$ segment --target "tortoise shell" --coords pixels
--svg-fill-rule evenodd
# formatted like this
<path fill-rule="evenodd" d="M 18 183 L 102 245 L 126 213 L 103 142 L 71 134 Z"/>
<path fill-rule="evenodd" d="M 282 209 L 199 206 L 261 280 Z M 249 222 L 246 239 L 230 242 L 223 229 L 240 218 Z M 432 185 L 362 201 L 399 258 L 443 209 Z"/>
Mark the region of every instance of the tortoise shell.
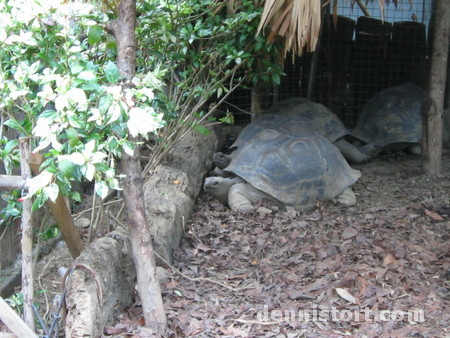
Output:
<path fill-rule="evenodd" d="M 405 83 L 400 85 L 383 90 L 371 98 L 365 106 L 362 111 L 352 135 L 361 140 L 368 143 L 373 143 L 382 147 L 398 143 L 416 143 L 420 141 L 422 137 L 422 127 L 421 106 L 427 95 L 424 90 L 411 83 Z"/>
<path fill-rule="evenodd" d="M 224 170 L 239 176 L 254 187 L 262 191 L 286 205 L 295 206 L 307 205 L 322 200 L 331 199 L 339 195 L 354 183 L 360 176 L 360 172 L 351 168 L 338 149 L 326 138 L 320 135 L 315 135 L 304 137 L 285 133 L 279 129 L 268 128 L 257 131 L 250 139 L 243 143 L 234 151 L 231 164 Z"/>

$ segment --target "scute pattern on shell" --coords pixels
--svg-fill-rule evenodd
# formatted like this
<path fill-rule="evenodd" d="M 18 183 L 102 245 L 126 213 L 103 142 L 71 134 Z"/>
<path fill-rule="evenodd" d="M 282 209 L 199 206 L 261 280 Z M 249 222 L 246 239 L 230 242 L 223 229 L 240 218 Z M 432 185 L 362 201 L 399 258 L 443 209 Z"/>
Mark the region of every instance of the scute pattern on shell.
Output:
<path fill-rule="evenodd" d="M 352 135 L 368 143 L 374 143 L 383 147 L 397 143 L 415 143 L 420 141 L 422 137 L 422 127 L 421 106 L 427 95 L 424 90 L 411 83 L 405 83 L 400 85 L 383 90 L 371 98 L 362 111 Z"/>
<path fill-rule="evenodd" d="M 225 170 L 239 176 L 256 188 L 268 194 L 286 205 L 294 206 L 305 205 L 319 201 L 336 197 L 353 184 L 360 176 L 360 172 L 351 168 L 336 147 L 326 138 L 320 135 L 316 135 L 305 137 L 297 137 L 272 128 L 258 131 L 253 137 L 241 146 L 234 152 L 232 162 Z"/>
<path fill-rule="evenodd" d="M 350 132 L 344 125 L 337 115 L 336 115 L 329 109 L 322 104 L 314 102 L 308 99 L 299 97 L 294 97 L 289 99 L 277 102 L 272 107 L 268 109 L 267 114 L 275 114 L 285 119 L 287 123 L 291 123 L 294 121 L 308 120 L 315 128 L 318 133 L 328 138 L 332 142 L 346 135 L 350 134 Z M 264 118 L 263 114 L 260 118 Z"/>
<path fill-rule="evenodd" d="M 276 129 L 281 133 L 288 135 L 301 135 L 302 137 L 306 137 L 318 135 L 316 130 L 309 120 L 305 119 L 290 120 L 289 117 L 279 114 L 265 114 L 253 121 L 242 130 L 238 138 L 232 146 L 231 149 L 239 148 L 253 140 L 255 136 L 263 130 L 273 128 L 271 129 Z"/>
<path fill-rule="evenodd" d="M 284 132 L 287 134 L 295 134 L 304 137 L 318 135 L 323 135 L 333 142 L 349 133 L 339 118 L 327 108 L 321 104 L 313 102 L 305 98 L 295 97 L 286 100 L 280 101 L 274 104 L 266 113 L 256 116 L 254 120 L 242 130 L 238 138 L 231 148 L 232 149 L 238 148 L 247 142 L 253 139 L 254 135 L 267 128 L 273 128 Z"/>

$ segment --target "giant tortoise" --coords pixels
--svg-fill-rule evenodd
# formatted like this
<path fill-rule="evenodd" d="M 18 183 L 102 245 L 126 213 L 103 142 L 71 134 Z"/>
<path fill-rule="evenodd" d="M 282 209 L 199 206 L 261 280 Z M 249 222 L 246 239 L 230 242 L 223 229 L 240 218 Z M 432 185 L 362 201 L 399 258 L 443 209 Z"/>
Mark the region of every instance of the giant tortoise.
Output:
<path fill-rule="evenodd" d="M 237 148 L 232 154 L 231 162 L 223 171 L 233 174 L 229 177 L 207 177 L 204 186 L 204 190 L 222 202 L 227 204 L 235 211 L 249 212 L 254 209 L 255 203 L 261 200 L 269 200 L 277 204 L 282 208 L 290 206 L 298 210 L 304 210 L 312 207 L 320 200 L 335 200 L 349 207 L 356 203 L 356 198 L 350 187 L 355 183 L 360 176 L 360 172 L 351 168 L 340 152 L 328 139 L 321 135 L 314 135 L 303 137 L 285 133 L 277 129 L 266 128 L 259 131 L 249 140 Z"/>
<path fill-rule="evenodd" d="M 238 137 L 229 150 L 231 151 L 235 151 L 253 140 L 255 136 L 265 129 L 275 129 L 280 133 L 287 135 L 291 135 L 295 137 L 302 137 L 304 138 L 317 135 L 319 134 L 313 124 L 307 119 L 298 118 L 293 120 L 291 120 L 283 116 L 276 114 L 264 114 L 264 115 L 247 125 L 240 133 Z M 216 166 L 216 173 L 222 176 L 228 176 L 222 170 L 226 168 L 230 163 L 233 155 L 227 155 L 221 152 L 213 154 L 213 161 Z"/>
<path fill-rule="evenodd" d="M 366 144 L 360 149 L 348 142 L 344 137 L 350 133 L 338 117 L 322 104 L 316 103 L 308 99 L 299 97 L 292 98 L 275 103 L 266 113 L 256 116 L 254 120 L 242 130 L 236 142 L 231 146 L 230 150 L 234 150 L 247 143 L 256 134 L 262 130 L 268 128 L 277 129 L 281 132 L 292 134 L 296 136 L 303 137 L 319 134 L 324 136 L 330 140 L 342 153 L 347 160 L 354 163 L 360 163 L 368 161 L 373 150 L 372 144 Z M 215 165 L 221 169 L 225 168 L 229 163 L 230 158 L 222 153 L 216 153 L 213 158 Z"/>
<path fill-rule="evenodd" d="M 336 114 L 322 104 L 314 102 L 308 99 L 300 97 L 294 97 L 289 99 L 277 102 L 267 111 L 267 115 L 274 114 L 282 121 L 286 123 L 292 123 L 295 121 L 309 120 L 312 124 L 318 133 L 328 138 L 342 153 L 347 160 L 354 163 L 360 163 L 368 161 L 372 155 L 377 149 L 370 143 L 360 147 L 357 147 L 346 140 L 346 136 L 350 135 L 350 131 L 345 126 Z M 264 114 L 260 118 L 265 119 Z"/>
<path fill-rule="evenodd" d="M 376 144 L 382 149 L 390 151 L 396 151 L 405 150 L 414 154 L 420 154 L 421 151 L 419 143 L 422 137 L 422 124 L 421 107 L 426 97 L 426 91 L 411 83 L 405 83 L 381 91 L 370 99 L 363 109 L 360 115 L 356 126 L 353 130 L 352 135 L 363 142 Z"/>

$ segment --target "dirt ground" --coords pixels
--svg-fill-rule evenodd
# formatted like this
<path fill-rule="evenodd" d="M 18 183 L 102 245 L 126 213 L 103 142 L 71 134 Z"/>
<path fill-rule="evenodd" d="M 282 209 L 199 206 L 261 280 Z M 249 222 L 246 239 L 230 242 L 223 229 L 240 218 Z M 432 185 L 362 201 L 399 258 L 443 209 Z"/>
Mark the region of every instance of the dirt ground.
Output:
<path fill-rule="evenodd" d="M 163 286 L 163 297 L 169 326 L 167 337 L 197 336 L 202 337 L 408 337 L 450 337 L 450 152 L 446 150 L 443 159 L 443 176 L 435 180 L 422 175 L 420 158 L 402 154 L 386 155 L 366 164 L 354 166 L 362 171 L 362 178 L 353 186 L 359 203 L 353 208 L 343 208 L 330 202 L 319 203 L 317 209 L 303 213 L 275 211 L 269 204 L 264 204 L 253 214 L 235 213 L 203 193 L 199 198 L 194 215 L 187 225 L 181 246 L 176 250 L 174 267 L 165 267 L 170 277 Z M 46 293 L 46 299 L 41 299 L 41 308 L 51 311 L 53 297 L 58 294 L 58 268 L 71 261 L 61 246 L 42 261 L 37 276 L 38 286 Z M 152 335 L 142 327 L 141 309 L 138 301 L 121 314 L 115 323 L 105 330 L 106 335 L 118 337 L 148 337 Z"/>

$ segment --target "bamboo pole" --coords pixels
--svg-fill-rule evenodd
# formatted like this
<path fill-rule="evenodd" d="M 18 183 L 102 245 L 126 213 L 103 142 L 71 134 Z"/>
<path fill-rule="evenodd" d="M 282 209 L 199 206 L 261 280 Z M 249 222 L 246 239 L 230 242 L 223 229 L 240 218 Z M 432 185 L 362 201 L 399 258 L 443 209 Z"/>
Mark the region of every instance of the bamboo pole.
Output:
<path fill-rule="evenodd" d="M 14 310 L 13 311 L 1 296 L 0 298 L 0 318 L 1 320 L 15 336 L 20 337 L 35 338 L 39 337 L 31 330 Z"/>
<path fill-rule="evenodd" d="M 26 186 L 26 181 L 20 176 L 0 175 L 0 189 L 19 190 L 23 190 Z"/>

